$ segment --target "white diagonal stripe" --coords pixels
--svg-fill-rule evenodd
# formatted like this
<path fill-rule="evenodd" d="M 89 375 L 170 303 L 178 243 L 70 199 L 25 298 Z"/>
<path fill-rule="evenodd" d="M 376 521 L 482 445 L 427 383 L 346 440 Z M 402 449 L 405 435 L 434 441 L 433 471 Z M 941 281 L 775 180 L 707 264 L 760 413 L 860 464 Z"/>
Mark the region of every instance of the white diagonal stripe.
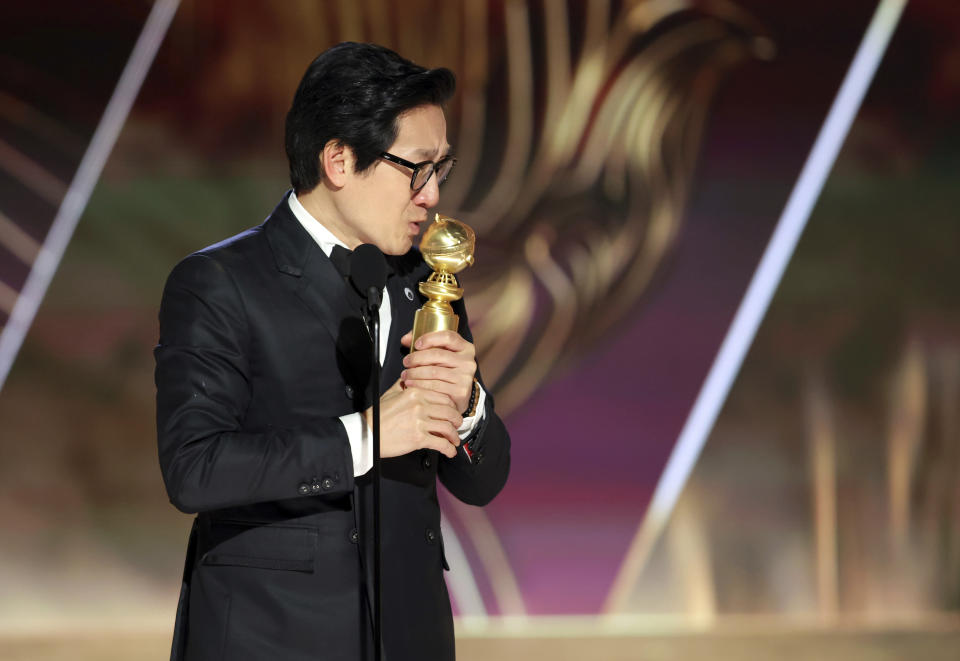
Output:
<path fill-rule="evenodd" d="M 3 385 L 19 350 L 59 264 L 109 155 L 177 9 L 180 0 L 156 0 L 75 175 L 68 188 L 48 233 L 5 326 L 0 334 L 0 390 Z"/>
<path fill-rule="evenodd" d="M 635 584 L 691 473 L 756 333 L 835 160 L 900 19 L 907 0 L 880 0 L 877 8 L 831 107 L 731 325 L 676 443 L 658 483 L 645 516 L 633 540 L 607 599 L 604 611 L 614 614 L 626 605 L 631 587 Z"/>

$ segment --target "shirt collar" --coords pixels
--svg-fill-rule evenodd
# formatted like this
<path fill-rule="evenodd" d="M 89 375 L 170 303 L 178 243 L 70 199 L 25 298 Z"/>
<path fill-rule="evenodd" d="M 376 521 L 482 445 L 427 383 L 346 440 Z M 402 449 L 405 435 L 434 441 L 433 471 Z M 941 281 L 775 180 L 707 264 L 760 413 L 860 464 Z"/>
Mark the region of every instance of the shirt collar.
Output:
<path fill-rule="evenodd" d="M 340 245 L 347 249 L 346 244 L 340 240 L 331 232 L 318 220 L 313 217 L 303 206 L 299 201 L 295 193 L 292 191 L 288 197 L 288 204 L 295 217 L 316 242 L 327 257 L 329 257 L 334 245 Z"/>

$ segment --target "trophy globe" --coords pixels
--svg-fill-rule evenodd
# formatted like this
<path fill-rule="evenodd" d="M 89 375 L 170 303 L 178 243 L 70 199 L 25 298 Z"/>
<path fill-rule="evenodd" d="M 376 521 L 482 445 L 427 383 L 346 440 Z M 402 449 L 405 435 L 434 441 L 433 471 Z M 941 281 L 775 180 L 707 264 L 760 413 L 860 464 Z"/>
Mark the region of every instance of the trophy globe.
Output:
<path fill-rule="evenodd" d="M 432 268 L 433 272 L 426 281 L 420 283 L 419 290 L 428 300 L 421 309 L 416 312 L 413 330 L 413 342 L 423 334 L 439 330 L 457 330 L 459 320 L 449 303 L 462 298 L 463 291 L 454 275 L 474 263 L 475 231 L 463 222 L 437 213 L 434 222 L 426 229 L 420 243 L 420 250 L 427 264 Z"/>

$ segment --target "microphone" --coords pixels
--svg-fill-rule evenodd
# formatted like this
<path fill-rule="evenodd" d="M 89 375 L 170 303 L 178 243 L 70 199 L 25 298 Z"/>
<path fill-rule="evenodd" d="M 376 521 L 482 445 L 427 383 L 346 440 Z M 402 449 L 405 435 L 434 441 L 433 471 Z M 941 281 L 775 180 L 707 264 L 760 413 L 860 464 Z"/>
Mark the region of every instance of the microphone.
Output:
<path fill-rule="evenodd" d="M 371 309 L 378 309 L 381 302 L 381 294 L 387 279 L 387 263 L 384 255 L 374 244 L 361 244 L 350 254 L 350 282 L 361 295 L 366 296 L 367 304 Z"/>

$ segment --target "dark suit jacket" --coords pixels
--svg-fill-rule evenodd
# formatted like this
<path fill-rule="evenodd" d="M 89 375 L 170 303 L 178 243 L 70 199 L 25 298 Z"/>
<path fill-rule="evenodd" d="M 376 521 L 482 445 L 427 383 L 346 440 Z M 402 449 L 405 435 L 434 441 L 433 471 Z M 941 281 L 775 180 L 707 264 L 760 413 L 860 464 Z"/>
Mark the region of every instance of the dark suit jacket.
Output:
<path fill-rule="evenodd" d="M 195 661 L 261 659 L 372 659 L 370 591 L 370 475 L 354 479 L 349 441 L 338 416 L 367 408 L 372 399 L 369 387 L 370 341 L 343 278 L 296 219 L 284 199 L 262 225 L 189 256 L 174 268 L 165 287 L 160 312 L 160 342 L 155 350 L 159 457 L 166 488 L 173 505 L 186 512 L 199 512 L 191 538 L 175 632 L 173 657 Z M 469 440 L 473 461 L 461 450 L 453 460 L 427 449 L 383 462 L 383 614 L 385 659 L 454 659 L 452 616 L 442 573 L 445 565 L 435 478 L 465 503 L 485 505 L 503 488 L 509 468 L 509 437 L 488 395 L 484 421 Z M 388 281 L 392 310 L 391 334 L 382 375 L 382 392 L 395 382 L 402 368 L 400 337 L 412 327 L 413 314 L 424 302 L 416 286 L 429 272 L 417 250 L 390 260 L 396 272 Z M 459 303 L 460 333 L 471 340 L 465 309 Z"/>

